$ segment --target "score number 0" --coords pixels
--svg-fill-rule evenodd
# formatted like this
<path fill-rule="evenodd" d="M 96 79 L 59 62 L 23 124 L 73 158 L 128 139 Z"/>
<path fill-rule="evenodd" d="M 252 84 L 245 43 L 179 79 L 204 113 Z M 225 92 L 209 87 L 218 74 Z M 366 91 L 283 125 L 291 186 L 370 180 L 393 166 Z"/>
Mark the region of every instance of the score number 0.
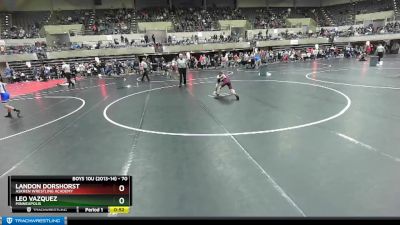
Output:
<path fill-rule="evenodd" d="M 118 189 L 120 192 L 124 192 L 125 190 L 125 186 L 124 185 L 120 185 Z M 119 199 L 119 204 L 122 205 L 125 203 L 125 199 L 122 197 L 120 198 Z"/>

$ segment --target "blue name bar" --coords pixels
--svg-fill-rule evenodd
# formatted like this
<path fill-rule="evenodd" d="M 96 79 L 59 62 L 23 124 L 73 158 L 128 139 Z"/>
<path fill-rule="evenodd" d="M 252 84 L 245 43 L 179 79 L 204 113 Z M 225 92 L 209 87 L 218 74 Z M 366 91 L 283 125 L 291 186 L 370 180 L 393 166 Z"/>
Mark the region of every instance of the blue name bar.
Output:
<path fill-rule="evenodd" d="M 2 217 L 2 225 L 31 225 L 44 224 L 61 225 L 65 225 L 65 221 L 64 217 L 15 217 L 9 216 L 11 217 Z"/>

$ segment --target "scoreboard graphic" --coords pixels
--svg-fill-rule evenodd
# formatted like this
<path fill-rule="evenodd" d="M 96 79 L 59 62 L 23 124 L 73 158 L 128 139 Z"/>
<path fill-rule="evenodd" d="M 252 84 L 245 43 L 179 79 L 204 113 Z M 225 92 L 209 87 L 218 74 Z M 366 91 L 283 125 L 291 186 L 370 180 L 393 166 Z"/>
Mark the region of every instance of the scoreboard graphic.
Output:
<path fill-rule="evenodd" d="M 114 213 L 116 214 L 129 212 L 129 207 L 132 206 L 132 184 L 131 176 L 9 176 L 8 181 L 8 204 L 14 213 Z"/>

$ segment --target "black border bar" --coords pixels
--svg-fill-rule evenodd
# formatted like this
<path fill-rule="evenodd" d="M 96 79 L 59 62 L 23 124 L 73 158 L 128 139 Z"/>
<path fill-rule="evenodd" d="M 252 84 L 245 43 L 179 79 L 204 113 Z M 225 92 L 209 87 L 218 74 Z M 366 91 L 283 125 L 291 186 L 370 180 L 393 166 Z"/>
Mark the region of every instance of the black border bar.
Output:
<path fill-rule="evenodd" d="M 400 223 L 400 217 L 386 218 L 370 218 L 366 217 L 362 218 L 350 218 L 352 217 L 344 218 L 322 217 L 309 218 L 311 217 L 302 218 L 294 217 L 223 217 L 153 217 L 109 217 L 105 218 L 99 217 L 68 217 L 68 225 L 81 224 L 94 224 L 98 225 L 107 224 L 118 224 L 135 224 L 136 220 L 141 222 L 139 224 L 147 223 L 154 224 L 154 222 L 170 222 L 188 224 L 191 222 L 209 223 L 216 222 L 216 224 L 220 224 L 225 221 L 231 224 L 239 223 L 242 224 L 256 223 L 265 224 L 287 224 L 291 222 L 309 224 L 316 224 L 320 223 L 325 225 L 331 223 L 336 225 L 346 222 L 360 224 L 360 222 L 370 224 L 383 224 L 392 222 L 397 225 Z"/>

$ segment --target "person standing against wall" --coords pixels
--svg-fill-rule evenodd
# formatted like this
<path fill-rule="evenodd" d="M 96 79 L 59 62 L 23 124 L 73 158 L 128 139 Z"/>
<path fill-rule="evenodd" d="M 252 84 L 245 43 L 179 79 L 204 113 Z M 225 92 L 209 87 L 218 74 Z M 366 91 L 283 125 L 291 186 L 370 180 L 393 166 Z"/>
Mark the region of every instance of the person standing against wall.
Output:
<path fill-rule="evenodd" d="M 182 85 L 182 78 L 183 80 L 183 84 L 186 85 L 186 76 L 188 63 L 186 58 L 184 58 L 183 54 L 179 54 L 179 57 L 177 61 L 178 69 L 180 77 L 179 82 L 180 82 L 179 87 L 183 86 Z"/>

